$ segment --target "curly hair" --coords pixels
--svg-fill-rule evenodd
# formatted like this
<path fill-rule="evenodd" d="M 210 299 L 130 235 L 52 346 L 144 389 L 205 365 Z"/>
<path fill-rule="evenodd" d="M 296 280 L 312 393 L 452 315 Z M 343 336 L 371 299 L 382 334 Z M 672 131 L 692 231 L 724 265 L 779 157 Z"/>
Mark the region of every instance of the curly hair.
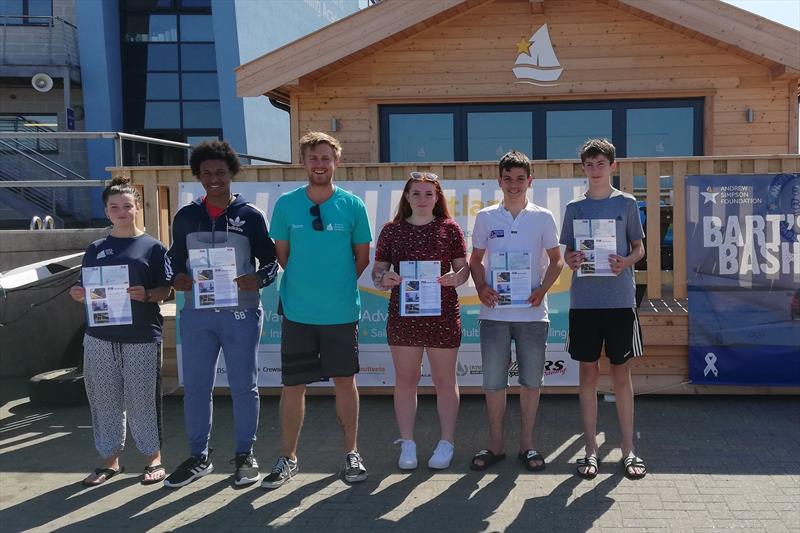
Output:
<path fill-rule="evenodd" d="M 198 176 L 200 172 L 200 165 L 204 162 L 210 160 L 221 160 L 225 161 L 232 175 L 236 175 L 241 170 L 241 165 L 237 154 L 227 141 L 214 140 L 202 142 L 193 148 L 190 157 L 190 164 L 193 176 Z"/>

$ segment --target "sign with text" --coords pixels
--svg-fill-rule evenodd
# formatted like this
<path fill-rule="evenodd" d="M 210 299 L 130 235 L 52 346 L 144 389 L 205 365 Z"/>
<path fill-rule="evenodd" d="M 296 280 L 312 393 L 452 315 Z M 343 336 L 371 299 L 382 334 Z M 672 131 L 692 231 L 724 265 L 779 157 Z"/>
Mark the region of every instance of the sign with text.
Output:
<path fill-rule="evenodd" d="M 374 255 L 374 246 L 382 227 L 395 213 L 405 181 L 380 181 L 336 182 L 337 186 L 356 194 L 365 202 L 374 239 L 371 245 L 370 264 L 359 280 L 361 299 L 361 317 L 359 328 L 361 369 L 357 381 L 360 386 L 390 386 L 394 384 L 393 366 L 386 338 L 389 292 L 374 290 L 370 276 Z M 547 362 L 545 370 L 545 385 L 576 385 L 578 381 L 578 368 L 564 349 L 568 324 L 569 291 L 571 274 L 567 267 L 548 295 L 550 325 Z M 471 234 L 477 211 L 503 199 L 496 180 L 443 180 L 442 186 L 451 214 L 463 229 L 469 250 L 471 246 Z M 462 323 L 462 344 L 459 352 L 457 372 L 460 385 L 481 386 L 482 378 L 478 318 L 480 302 L 471 279 L 458 289 Z M 277 314 L 278 281 L 262 291 L 264 320 L 259 357 L 259 386 L 280 386 L 280 353 L 281 317 Z M 552 211 L 559 231 L 566 204 L 586 190 L 586 179 L 561 179 L 557 180 L 535 180 L 528 199 Z M 233 182 L 232 188 L 269 215 L 281 194 L 302 186 L 304 182 Z M 204 193 L 200 184 L 188 182 L 180 185 L 179 205 L 183 205 Z M 224 359 L 220 358 L 216 385 L 226 386 Z M 420 385 L 433 385 L 426 360 Z M 176 336 L 180 377 L 183 373 L 179 330 Z M 516 363 L 512 363 L 509 373 L 509 383 L 517 385 Z M 181 310 L 183 294 L 178 293 L 177 308 Z"/>
<path fill-rule="evenodd" d="M 688 176 L 686 183 L 686 227 L 689 321 L 689 350 L 690 378 L 694 383 L 711 384 L 778 385 L 800 385 L 800 227 L 800 176 L 796 174 L 761 175 Z"/>

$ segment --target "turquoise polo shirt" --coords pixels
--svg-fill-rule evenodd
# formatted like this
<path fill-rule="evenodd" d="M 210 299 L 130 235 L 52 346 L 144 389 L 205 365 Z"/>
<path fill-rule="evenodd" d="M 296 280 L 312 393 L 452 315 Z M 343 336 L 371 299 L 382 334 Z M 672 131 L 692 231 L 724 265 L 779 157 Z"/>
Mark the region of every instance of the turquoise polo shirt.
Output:
<path fill-rule="evenodd" d="M 289 242 L 289 257 L 280 285 L 280 295 L 284 316 L 290 320 L 306 324 L 329 325 L 357 322 L 360 316 L 360 300 L 352 245 L 369 243 L 373 238 L 363 200 L 336 186 L 332 196 L 320 205 L 320 214 L 325 231 L 315 231 L 312 226 L 313 217 L 309 211 L 314 204 L 306 194 L 307 185 L 280 196 L 274 207 L 269 232 L 273 239 Z"/>

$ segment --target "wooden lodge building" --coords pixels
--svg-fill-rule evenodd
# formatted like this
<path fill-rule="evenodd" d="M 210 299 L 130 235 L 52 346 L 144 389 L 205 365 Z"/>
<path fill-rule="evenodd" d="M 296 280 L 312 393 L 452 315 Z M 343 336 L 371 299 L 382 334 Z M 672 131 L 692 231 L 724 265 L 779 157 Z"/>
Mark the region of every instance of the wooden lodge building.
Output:
<path fill-rule="evenodd" d="M 576 150 L 587 137 L 609 137 L 618 148 L 620 188 L 647 199 L 647 266 L 636 276 L 648 285 L 641 316 L 647 356 L 635 362 L 634 377 L 637 392 L 690 393 L 798 393 L 800 389 L 690 385 L 688 377 L 688 322 L 686 303 L 684 177 L 689 174 L 775 173 L 800 171 L 798 151 L 798 82 L 800 78 L 800 32 L 716 0 L 385 0 L 237 68 L 238 95 L 268 97 L 289 106 L 294 165 L 245 167 L 238 180 L 255 181 L 305 180 L 295 144 L 307 130 L 328 131 L 343 142 L 343 157 L 337 180 L 403 180 L 411 169 L 432 170 L 447 179 L 495 178 L 497 158 L 512 147 L 532 155 L 535 179 L 582 176 Z M 168 243 L 168 224 L 177 209 L 178 182 L 193 180 L 188 168 L 117 168 L 144 186 L 147 230 Z M 175 328 L 167 325 L 165 375 L 177 374 L 170 353 Z M 660 247 L 663 228 L 674 225 L 669 267 Z M 550 392 L 575 392 L 575 387 L 559 387 Z M 610 380 L 602 381 L 601 389 L 610 389 Z"/>

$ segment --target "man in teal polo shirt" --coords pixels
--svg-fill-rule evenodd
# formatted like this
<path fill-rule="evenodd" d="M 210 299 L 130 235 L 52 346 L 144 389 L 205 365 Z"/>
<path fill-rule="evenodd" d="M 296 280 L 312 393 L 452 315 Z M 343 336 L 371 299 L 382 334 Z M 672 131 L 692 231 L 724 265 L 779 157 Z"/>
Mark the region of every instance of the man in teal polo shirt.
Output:
<path fill-rule="evenodd" d="M 282 380 L 283 386 L 280 405 L 281 439 L 281 454 L 272 471 L 262 482 L 262 487 L 270 489 L 281 486 L 298 471 L 296 451 L 304 416 L 306 384 L 329 378 L 333 380 L 336 398 L 336 413 L 344 433 L 345 453 L 343 476 L 347 482 L 360 482 L 368 477 L 357 447 L 359 398 L 354 375 L 359 372 L 358 349 L 358 324 L 361 305 L 356 281 L 369 262 L 369 244 L 372 237 L 365 206 L 361 199 L 335 186 L 332 178 L 341 156 L 341 146 L 336 139 L 324 133 L 312 132 L 300 139 L 300 155 L 308 177 L 308 184 L 281 196 L 274 207 L 270 229 L 279 263 L 284 270 L 280 288 L 280 303 L 283 315 L 281 348 Z"/>

